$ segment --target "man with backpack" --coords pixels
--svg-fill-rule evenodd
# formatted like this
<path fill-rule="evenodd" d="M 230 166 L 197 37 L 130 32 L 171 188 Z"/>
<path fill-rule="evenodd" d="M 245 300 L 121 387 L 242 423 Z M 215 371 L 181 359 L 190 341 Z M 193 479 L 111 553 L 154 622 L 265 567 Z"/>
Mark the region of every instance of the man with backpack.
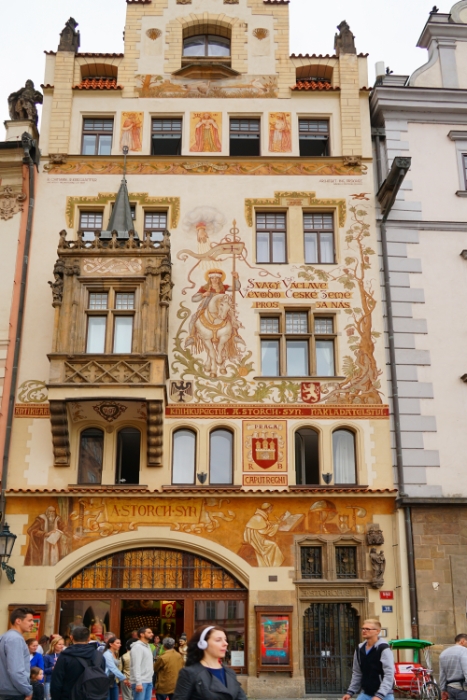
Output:
<path fill-rule="evenodd" d="M 56 664 L 52 673 L 50 691 L 52 700 L 106 700 L 110 684 L 110 680 L 105 671 L 105 660 L 102 653 L 97 651 L 94 644 L 89 644 L 90 631 L 85 627 L 75 626 L 71 635 L 73 645 L 63 650 L 58 657 Z"/>
<path fill-rule="evenodd" d="M 381 624 L 377 619 L 366 619 L 361 629 L 364 641 L 357 648 L 354 655 L 352 678 L 348 690 L 341 700 L 349 700 L 354 694 L 359 693 L 358 700 L 394 700 L 393 690 L 395 666 L 393 654 L 388 644 L 380 638 Z"/>

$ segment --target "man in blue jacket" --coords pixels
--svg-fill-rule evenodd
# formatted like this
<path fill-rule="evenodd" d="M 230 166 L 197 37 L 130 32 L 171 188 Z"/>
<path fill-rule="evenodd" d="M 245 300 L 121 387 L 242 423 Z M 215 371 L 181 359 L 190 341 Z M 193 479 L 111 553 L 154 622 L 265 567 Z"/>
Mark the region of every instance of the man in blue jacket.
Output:
<path fill-rule="evenodd" d="M 349 700 L 354 694 L 359 693 L 358 700 L 394 700 L 393 690 L 395 666 L 393 654 L 388 644 L 379 637 L 381 630 L 381 625 L 379 621 L 374 619 L 366 619 L 361 629 L 364 641 L 357 648 L 354 655 L 352 678 L 348 689 L 342 700 Z"/>
<path fill-rule="evenodd" d="M 0 639 L 0 700 L 31 700 L 32 692 L 32 687 L 30 683 L 30 654 L 23 635 L 31 632 L 34 625 L 33 610 L 26 607 L 20 607 L 11 612 L 10 619 L 11 628 Z"/>

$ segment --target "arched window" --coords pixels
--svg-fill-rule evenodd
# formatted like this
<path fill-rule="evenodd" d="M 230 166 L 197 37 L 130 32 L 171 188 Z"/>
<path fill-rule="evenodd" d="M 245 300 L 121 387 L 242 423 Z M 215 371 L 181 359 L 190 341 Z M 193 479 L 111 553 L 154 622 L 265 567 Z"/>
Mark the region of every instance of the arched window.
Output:
<path fill-rule="evenodd" d="M 129 427 L 119 431 L 117 437 L 117 453 L 116 476 L 116 483 L 139 484 L 140 461 L 141 443 L 141 434 L 139 430 L 135 428 Z"/>
<path fill-rule="evenodd" d="M 102 477 L 103 459 L 104 432 L 96 428 L 90 428 L 83 431 L 80 436 L 80 444 L 78 474 L 78 484 L 101 484 Z"/>
<path fill-rule="evenodd" d="M 347 429 L 334 430 L 332 437 L 333 447 L 334 484 L 357 484 L 356 473 L 356 463 L 355 436 L 353 432 Z"/>
<path fill-rule="evenodd" d="M 233 435 L 229 430 L 223 429 L 217 429 L 210 432 L 210 471 L 209 478 L 211 484 L 231 484 L 233 480 Z"/>
<path fill-rule="evenodd" d="M 319 453 L 319 437 L 317 431 L 311 428 L 301 428 L 295 432 L 295 456 L 296 478 L 296 483 L 302 485 L 320 485 Z"/>
<path fill-rule="evenodd" d="M 193 430 L 185 429 L 179 429 L 173 433 L 172 477 L 172 484 L 195 484 L 196 451 L 196 435 Z"/>
<path fill-rule="evenodd" d="M 230 39 L 227 37 L 207 33 L 188 37 L 183 40 L 183 57 L 230 57 Z"/>

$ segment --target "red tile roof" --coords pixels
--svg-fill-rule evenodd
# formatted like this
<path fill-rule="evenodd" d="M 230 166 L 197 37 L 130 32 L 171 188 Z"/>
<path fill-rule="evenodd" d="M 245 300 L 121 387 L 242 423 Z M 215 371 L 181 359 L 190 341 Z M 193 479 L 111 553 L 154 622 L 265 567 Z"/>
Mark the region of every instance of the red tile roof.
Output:
<path fill-rule="evenodd" d="M 125 53 L 100 53 L 90 52 L 86 52 L 84 53 L 77 53 L 76 56 L 77 58 L 84 57 L 123 57 Z"/>
<path fill-rule="evenodd" d="M 43 90 L 48 89 L 54 89 L 54 86 L 49 84 L 41 84 L 40 86 Z"/>
<path fill-rule="evenodd" d="M 119 90 L 123 89 L 122 86 L 118 85 L 116 78 L 87 78 L 77 85 L 73 87 L 73 89 L 86 90 Z"/>
<path fill-rule="evenodd" d="M 59 489 L 35 488 L 25 488 L 11 489 L 7 490 L 7 495 L 42 494 L 80 494 L 84 493 L 95 494 L 152 494 L 156 497 L 161 492 L 144 486 L 123 487 L 109 486 L 99 486 L 93 487 L 85 485 L 71 485 L 66 488 Z M 344 494 L 392 494 L 397 493 L 397 489 L 374 489 L 364 486 L 335 487 L 289 486 L 289 493 Z M 191 493 L 195 496 L 205 492 L 215 494 L 236 492 L 242 495 L 254 493 L 252 490 L 244 491 L 240 485 L 223 487 L 162 486 L 163 493 Z M 277 489 L 259 488 L 259 492 L 277 493 L 283 495 L 284 490 L 278 491 Z"/>
<path fill-rule="evenodd" d="M 296 85 L 291 88 L 291 90 L 296 91 L 339 91 L 341 87 L 333 87 L 330 83 L 326 82 L 318 81 L 297 81 Z"/>
<path fill-rule="evenodd" d="M 283 4 L 285 5 L 290 3 L 290 0 L 263 0 L 264 4 Z"/>
<path fill-rule="evenodd" d="M 322 54 L 296 54 L 292 53 L 289 58 L 330 58 L 334 59 L 338 58 L 336 54 L 329 55 L 329 54 L 324 55 Z"/>
<path fill-rule="evenodd" d="M 126 0 L 127 4 L 151 4 L 152 0 Z"/>

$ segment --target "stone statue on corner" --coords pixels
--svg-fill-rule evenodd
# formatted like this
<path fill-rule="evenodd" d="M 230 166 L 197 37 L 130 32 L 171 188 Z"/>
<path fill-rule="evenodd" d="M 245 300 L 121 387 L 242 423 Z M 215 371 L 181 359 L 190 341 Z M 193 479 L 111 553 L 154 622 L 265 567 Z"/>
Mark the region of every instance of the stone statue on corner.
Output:
<path fill-rule="evenodd" d="M 38 113 L 35 105 L 43 103 L 43 95 L 39 91 L 35 90 L 33 81 L 27 80 L 24 87 L 17 91 L 10 94 L 8 100 L 9 112 L 11 120 L 31 120 L 37 127 L 38 119 Z"/>
<path fill-rule="evenodd" d="M 371 583 L 374 588 L 381 588 L 384 583 L 384 574 L 386 565 L 386 561 L 385 556 L 383 550 L 377 551 L 375 547 L 371 547 L 369 556 L 371 565 L 373 570 L 373 577 Z"/>

